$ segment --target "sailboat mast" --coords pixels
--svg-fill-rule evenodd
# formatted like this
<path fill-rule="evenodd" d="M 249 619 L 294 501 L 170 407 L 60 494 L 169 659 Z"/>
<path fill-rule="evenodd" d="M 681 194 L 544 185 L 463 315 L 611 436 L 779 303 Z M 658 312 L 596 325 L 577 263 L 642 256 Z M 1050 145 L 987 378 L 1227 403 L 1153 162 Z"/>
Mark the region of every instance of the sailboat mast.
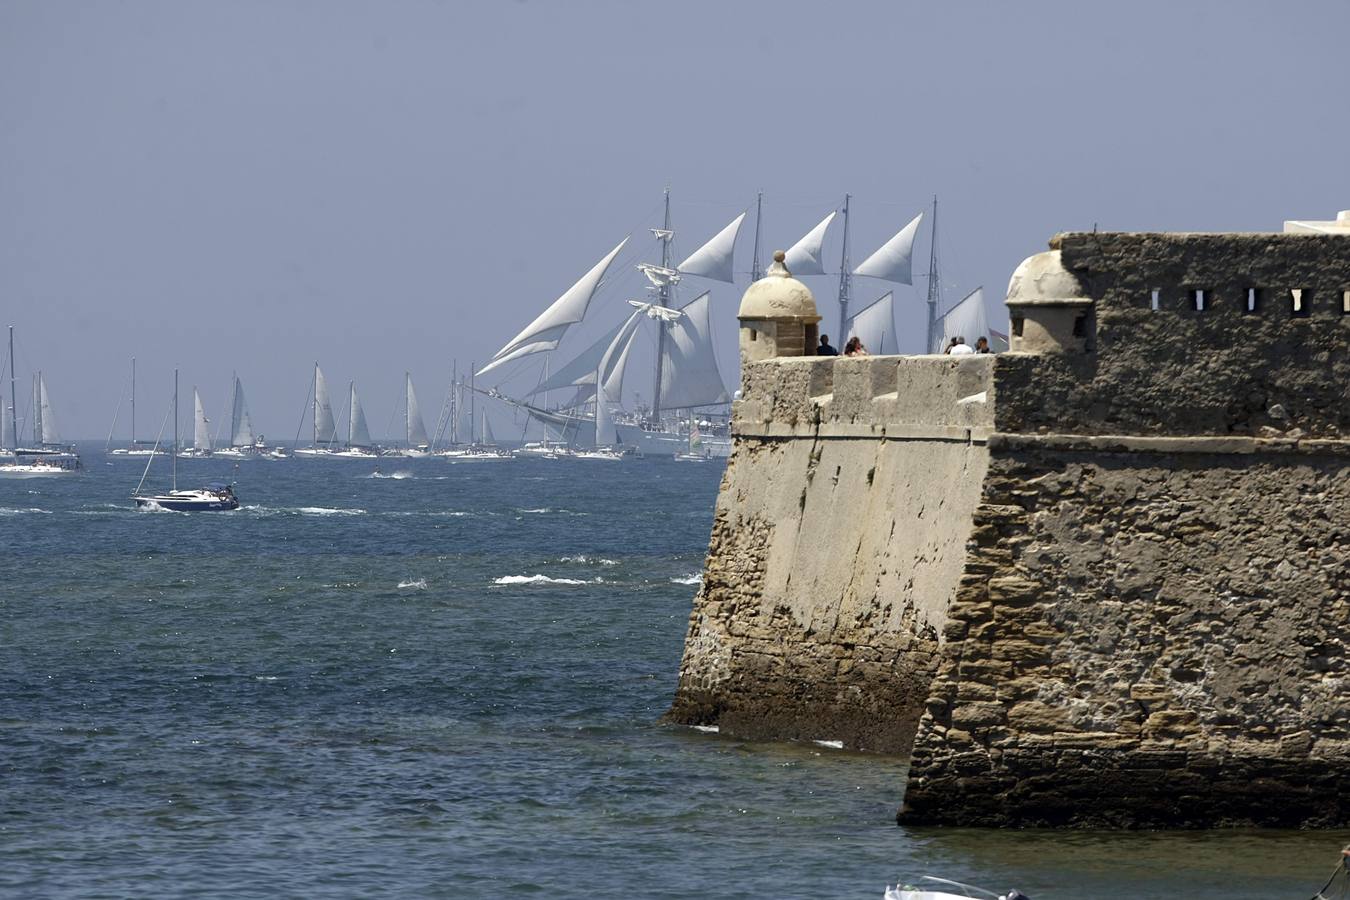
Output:
<path fill-rule="evenodd" d="M 653 423 L 659 423 L 661 411 L 661 387 L 663 372 L 664 350 L 667 336 L 664 322 L 659 320 L 653 400 L 652 419 Z M 670 260 L 671 223 L 670 210 L 670 190 L 668 186 L 665 191 L 663 229 L 661 236 L 662 252 L 661 263 L 662 269 L 669 270 Z M 668 307 L 670 299 L 669 282 L 664 277 L 657 293 L 659 307 Z M 597 402 L 602 402 L 603 387 L 598 384 Z"/>
<path fill-rule="evenodd" d="M 178 388 L 179 370 L 175 368 L 174 375 L 173 415 L 174 423 L 174 434 L 172 450 L 172 462 L 171 466 L 172 476 L 172 490 L 177 491 L 176 476 L 176 469 L 178 454 L 179 430 Z"/>
<path fill-rule="evenodd" d="M 319 368 L 317 360 L 314 365 L 314 386 L 313 405 L 312 428 L 313 437 L 312 442 L 312 446 L 319 447 L 318 415 L 319 411 L 318 382 Z"/>
<path fill-rule="evenodd" d="M 470 444 L 476 443 L 474 432 L 475 398 L 475 378 L 476 362 L 471 362 L 470 379 L 469 406 L 470 404 L 469 426 L 470 430 L 469 439 Z"/>
<path fill-rule="evenodd" d="M 935 333 L 938 306 L 940 302 L 940 282 L 938 274 L 937 202 L 936 193 L 933 199 L 933 206 L 931 224 L 930 259 L 927 293 L 927 344 L 925 352 L 931 353 L 938 352 L 940 348 L 935 345 L 936 337 Z"/>
<path fill-rule="evenodd" d="M 18 450 L 17 405 L 15 383 L 15 368 L 14 353 L 13 328 L 11 324 L 9 331 L 10 396 L 10 407 L 11 429 L 14 445 L 12 449 Z M 16 453 L 14 462 L 18 461 Z"/>
<path fill-rule="evenodd" d="M 132 356 L 131 365 L 131 446 L 133 450 L 137 441 L 135 437 L 136 431 L 135 409 L 136 407 L 136 358 Z"/>
<path fill-rule="evenodd" d="M 354 445 L 355 432 L 354 430 L 356 407 L 356 397 L 354 387 L 354 381 L 349 381 L 349 419 L 348 438 L 347 445 L 350 447 Z"/>
<path fill-rule="evenodd" d="M 407 401 L 411 393 L 411 381 L 410 372 L 405 371 L 405 438 L 408 448 L 412 448 L 411 419 L 411 412 L 410 405 Z"/>
<path fill-rule="evenodd" d="M 41 393 L 41 372 L 39 369 L 33 380 L 33 434 L 34 447 L 38 448 L 42 447 L 42 432 Z"/>
<path fill-rule="evenodd" d="M 461 388 L 459 384 L 457 372 L 457 359 L 452 362 L 452 381 L 450 421 L 450 438 L 452 446 L 458 444 L 458 418 L 460 413 L 461 397 Z"/>
<path fill-rule="evenodd" d="M 849 209 L 850 195 L 846 194 L 843 210 L 843 233 L 841 266 L 839 290 L 840 322 L 836 338 L 837 343 L 847 340 L 846 328 L 847 324 L 850 287 L 849 239 Z"/>
<path fill-rule="evenodd" d="M 763 275 L 760 262 L 762 205 L 762 191 L 758 191 L 757 196 L 756 217 L 754 237 L 751 278 L 752 283 L 761 279 Z"/>

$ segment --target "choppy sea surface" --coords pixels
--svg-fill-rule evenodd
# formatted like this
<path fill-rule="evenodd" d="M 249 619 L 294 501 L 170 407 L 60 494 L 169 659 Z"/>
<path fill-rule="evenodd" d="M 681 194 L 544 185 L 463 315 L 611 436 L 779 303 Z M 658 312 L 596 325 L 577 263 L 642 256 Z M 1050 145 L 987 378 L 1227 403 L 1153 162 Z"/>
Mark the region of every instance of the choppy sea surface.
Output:
<path fill-rule="evenodd" d="M 1255 831 L 1121 833 L 899 828 L 894 823 L 906 773 L 898 762 L 809 744 L 752 743 L 660 723 L 673 691 L 722 465 L 667 462 L 382 460 L 377 478 L 370 463 L 351 461 L 180 461 L 180 487 L 233 478 L 244 507 L 236 513 L 137 512 L 129 500 L 144 461 L 108 458 L 91 444 L 80 477 L 0 481 L 0 897 L 315 897 L 880 898 L 885 884 L 929 873 L 1046 900 L 1058 898 L 1308 898 L 1328 877 L 1346 833 Z M 155 488 L 167 488 L 167 460 L 150 471 Z"/>

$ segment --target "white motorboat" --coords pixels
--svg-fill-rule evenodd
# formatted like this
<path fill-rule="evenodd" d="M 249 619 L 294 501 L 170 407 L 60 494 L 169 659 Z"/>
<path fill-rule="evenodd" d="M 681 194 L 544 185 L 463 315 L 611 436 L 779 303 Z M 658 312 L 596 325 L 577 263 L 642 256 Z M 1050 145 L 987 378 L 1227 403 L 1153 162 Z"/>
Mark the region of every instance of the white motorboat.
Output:
<path fill-rule="evenodd" d="M 972 898 L 989 898 L 989 900 L 1031 900 L 1026 895 L 1015 889 L 1002 894 L 936 876 L 924 876 L 919 879 L 920 885 L 897 884 L 893 887 L 888 885 L 885 890 L 882 900 L 972 900 Z"/>
<path fill-rule="evenodd" d="M 591 450 L 579 450 L 575 451 L 571 454 L 572 458 L 588 460 L 620 461 L 624 458 L 624 454 L 618 451 L 606 448 L 598 448 Z"/>
<path fill-rule="evenodd" d="M 171 490 L 163 494 L 142 494 L 142 489 L 154 457 L 148 460 L 141 479 L 132 498 L 138 508 L 149 509 L 160 509 L 185 512 L 194 511 L 225 511 L 238 509 L 240 505 L 231 485 L 221 482 L 212 482 L 199 489 L 180 490 L 177 486 L 178 436 L 178 370 L 175 368 L 172 413 L 174 421 L 173 445 L 170 451 L 171 465 Z"/>
<path fill-rule="evenodd" d="M 39 457 L 26 461 L 16 457 L 10 457 L 10 461 L 0 462 L 0 477 L 7 478 L 27 478 L 57 476 L 73 474 L 79 472 L 77 468 L 63 466 L 49 460 Z"/>

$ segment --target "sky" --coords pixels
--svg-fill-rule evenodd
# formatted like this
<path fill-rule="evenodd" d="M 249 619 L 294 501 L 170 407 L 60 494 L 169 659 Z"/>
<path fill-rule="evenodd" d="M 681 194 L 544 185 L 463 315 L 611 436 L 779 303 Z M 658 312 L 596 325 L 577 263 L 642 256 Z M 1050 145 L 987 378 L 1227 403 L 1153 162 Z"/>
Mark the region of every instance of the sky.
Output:
<path fill-rule="evenodd" d="M 297 0 L 63 2 L 4 0 L 0 4 L 0 324 L 15 325 L 21 416 L 32 371 L 42 369 L 64 438 L 105 439 L 118 409 L 117 439 L 127 439 L 131 357 L 138 358 L 138 437 L 154 437 L 179 367 L 185 420 L 194 384 L 213 418 L 224 417 L 232 371 L 242 378 L 255 426 L 273 440 L 295 438 L 316 359 L 336 392 L 355 380 L 373 433 L 394 436 L 405 370 L 411 373 L 431 426 L 453 368 L 484 362 L 628 233 L 634 240 L 584 320 L 564 339 L 558 362 L 616 323 L 642 284 L 632 264 L 652 257 L 664 190 L 669 186 L 676 252 L 690 252 L 743 210 L 752 211 L 737 247 L 737 285 L 681 284 L 683 300 L 710 286 L 723 378 L 735 388 L 735 310 L 747 282 L 756 192 L 763 191 L 762 255 L 789 245 L 851 194 L 850 255 L 855 265 L 938 196 L 942 294 L 947 304 L 983 284 L 996 317 L 1012 269 L 1060 230 L 1278 231 L 1286 218 L 1328 219 L 1350 204 L 1350 107 L 1343 74 L 1350 2 L 757 2 Z M 919 350 L 926 282 L 894 287 L 901 349 Z M 808 279 L 831 332 L 838 275 Z M 624 395 L 650 397 L 650 364 L 635 364 Z M 882 295 L 887 284 L 855 283 L 855 307 Z M 533 385 L 538 366 L 512 371 L 508 391 Z M 928 271 L 927 221 L 914 255 L 917 275 Z M 839 271 L 839 229 L 826 244 L 830 270 Z M 511 414 L 500 411 L 494 430 L 509 437 Z"/>

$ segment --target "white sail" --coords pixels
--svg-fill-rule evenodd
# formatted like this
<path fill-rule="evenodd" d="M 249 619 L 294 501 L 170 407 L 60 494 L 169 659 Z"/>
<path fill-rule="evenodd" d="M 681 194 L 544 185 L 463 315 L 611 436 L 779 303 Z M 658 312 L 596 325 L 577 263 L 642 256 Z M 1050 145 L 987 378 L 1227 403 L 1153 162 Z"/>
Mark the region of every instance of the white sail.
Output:
<path fill-rule="evenodd" d="M 495 438 L 485 409 L 481 415 L 482 423 L 482 434 L 485 445 L 495 445 Z"/>
<path fill-rule="evenodd" d="M 331 444 L 336 438 L 336 426 L 326 381 L 320 369 L 316 363 L 315 370 L 315 388 L 313 417 L 314 423 L 314 442 L 316 446 Z"/>
<path fill-rule="evenodd" d="M 205 451 L 211 450 L 211 438 L 209 428 L 209 422 L 205 414 L 203 405 L 197 388 L 194 385 L 194 440 L 193 447 L 198 450 Z"/>
<path fill-rule="evenodd" d="M 7 396 L 0 405 L 0 446 L 6 449 L 15 449 L 17 445 L 15 411 L 8 401 Z"/>
<path fill-rule="evenodd" d="M 606 391 L 602 390 L 597 393 L 596 400 L 595 427 L 595 446 L 599 448 L 614 447 L 618 441 L 617 432 L 612 417 L 610 407 L 611 402 Z"/>
<path fill-rule="evenodd" d="M 631 314 L 607 351 L 597 370 L 597 401 L 606 397 L 610 403 L 621 403 L 623 381 L 631 350 L 635 342 L 642 313 L 638 311 Z"/>
<path fill-rule="evenodd" d="M 526 347 L 535 347 L 530 352 L 554 349 L 568 327 L 582 320 L 592 297 L 599 286 L 609 266 L 627 242 L 625 238 L 520 333 L 497 352 L 489 363 L 475 374 L 479 376 L 511 359 L 527 354 L 516 352 Z"/>
<path fill-rule="evenodd" d="M 664 410 L 726 403 L 730 400 L 719 372 L 712 340 L 710 320 L 710 294 L 706 292 L 681 308 L 681 316 L 663 327 L 668 329 L 664 350 L 661 383 L 661 406 Z"/>
<path fill-rule="evenodd" d="M 893 237 L 854 269 L 853 275 L 871 277 L 902 284 L 912 284 L 912 257 L 914 240 L 923 217 L 921 212 Z"/>
<path fill-rule="evenodd" d="M 39 372 L 38 379 L 39 402 L 37 406 L 39 417 L 35 422 L 37 426 L 36 436 L 40 445 L 60 444 L 60 440 L 52 411 L 44 378 Z"/>
<path fill-rule="evenodd" d="M 973 346 L 979 337 L 989 337 L 989 323 L 981 286 L 964 298 L 942 315 L 935 330 L 940 334 L 940 342 L 937 347 L 930 348 L 932 352 L 942 352 L 953 337 L 964 337 L 968 345 Z"/>
<path fill-rule="evenodd" d="M 624 329 L 626 323 L 621 323 L 610 331 L 603 335 L 589 347 L 574 359 L 553 373 L 538 386 L 526 394 L 527 397 L 543 392 L 595 383 L 597 367 L 620 331 Z"/>
<path fill-rule="evenodd" d="M 254 445 L 256 438 L 252 427 L 240 378 L 235 377 L 231 429 L 231 447 L 250 447 Z"/>
<path fill-rule="evenodd" d="M 710 240 L 679 264 L 677 268 L 682 274 L 699 276 L 730 283 L 734 281 L 733 272 L 733 261 L 734 249 L 739 230 L 746 216 L 743 212 Z"/>
<path fill-rule="evenodd" d="M 357 396 L 353 382 L 350 386 L 350 410 L 348 444 L 352 447 L 370 447 L 372 443 L 363 409 Z"/>
<path fill-rule="evenodd" d="M 786 252 L 784 264 L 794 276 L 824 274 L 823 259 L 823 243 L 828 228 L 836 216 L 838 211 L 834 211 L 790 248 Z"/>
<path fill-rule="evenodd" d="M 405 417 L 406 437 L 409 447 L 417 447 L 426 446 L 430 444 L 427 432 L 422 418 L 410 374 L 405 372 L 406 392 Z"/>
<path fill-rule="evenodd" d="M 888 292 L 876 301 L 850 318 L 846 337 L 859 337 L 868 353 L 875 355 L 893 355 L 899 353 L 893 315 L 893 292 Z"/>

